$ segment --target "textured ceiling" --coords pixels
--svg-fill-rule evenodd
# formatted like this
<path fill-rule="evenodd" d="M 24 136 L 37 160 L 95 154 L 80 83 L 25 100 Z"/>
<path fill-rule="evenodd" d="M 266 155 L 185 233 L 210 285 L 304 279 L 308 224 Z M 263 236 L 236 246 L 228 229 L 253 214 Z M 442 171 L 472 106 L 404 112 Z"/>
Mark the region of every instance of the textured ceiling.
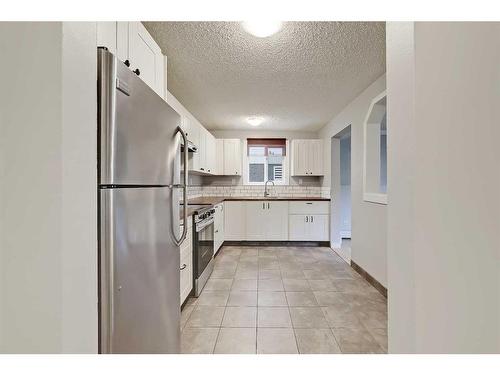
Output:
<path fill-rule="evenodd" d="M 238 22 L 143 22 L 168 58 L 168 90 L 208 129 L 253 129 L 244 119 L 251 116 L 261 116 L 266 119 L 259 129 L 316 131 L 328 122 L 372 82 L 385 72 L 385 23 L 361 22 L 285 22 L 281 31 L 268 38 L 258 38 L 246 33 Z"/>

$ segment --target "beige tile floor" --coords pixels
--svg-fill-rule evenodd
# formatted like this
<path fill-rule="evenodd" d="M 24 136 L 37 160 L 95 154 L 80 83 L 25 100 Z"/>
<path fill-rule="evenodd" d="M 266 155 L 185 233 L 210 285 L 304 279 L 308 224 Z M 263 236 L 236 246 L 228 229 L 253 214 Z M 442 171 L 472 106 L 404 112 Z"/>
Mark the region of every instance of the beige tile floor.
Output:
<path fill-rule="evenodd" d="M 319 353 L 387 353 L 387 300 L 363 279 L 344 261 L 329 248 L 313 247 L 226 247 L 221 249 L 217 256 L 214 271 L 199 298 L 190 298 L 181 313 L 182 353 L 260 353 L 264 354 L 297 353 L 311 354 Z"/>

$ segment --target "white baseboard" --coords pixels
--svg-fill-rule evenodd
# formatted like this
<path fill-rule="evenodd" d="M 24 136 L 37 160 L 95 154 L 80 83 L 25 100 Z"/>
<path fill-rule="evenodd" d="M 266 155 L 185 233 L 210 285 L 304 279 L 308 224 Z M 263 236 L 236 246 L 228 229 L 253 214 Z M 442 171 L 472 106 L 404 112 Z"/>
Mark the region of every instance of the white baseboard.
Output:
<path fill-rule="evenodd" d="M 341 231 L 340 234 L 341 238 L 346 238 L 350 239 L 351 237 L 351 231 Z"/>

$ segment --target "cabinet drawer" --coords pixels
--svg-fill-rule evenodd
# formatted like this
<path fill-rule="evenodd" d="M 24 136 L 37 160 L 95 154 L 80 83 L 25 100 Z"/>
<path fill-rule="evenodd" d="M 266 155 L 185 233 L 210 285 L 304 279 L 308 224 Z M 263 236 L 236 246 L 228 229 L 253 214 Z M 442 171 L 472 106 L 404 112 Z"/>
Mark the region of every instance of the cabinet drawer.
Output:
<path fill-rule="evenodd" d="M 192 247 L 187 247 L 181 250 L 180 265 L 180 304 L 182 304 L 189 294 L 192 289 L 193 275 L 193 270 Z"/>
<path fill-rule="evenodd" d="M 289 214 L 308 214 L 312 215 L 317 214 L 329 214 L 329 209 L 330 201 L 289 201 Z"/>

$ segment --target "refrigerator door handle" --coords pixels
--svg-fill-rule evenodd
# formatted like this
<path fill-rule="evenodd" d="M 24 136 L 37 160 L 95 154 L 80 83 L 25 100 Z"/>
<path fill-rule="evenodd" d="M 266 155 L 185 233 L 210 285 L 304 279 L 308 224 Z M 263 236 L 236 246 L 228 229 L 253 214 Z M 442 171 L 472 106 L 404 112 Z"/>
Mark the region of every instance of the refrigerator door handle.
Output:
<path fill-rule="evenodd" d="M 101 272 L 100 278 L 101 286 L 101 304 L 100 313 L 101 325 L 100 352 L 105 354 L 112 353 L 112 341 L 114 330 L 114 296 L 115 292 L 114 287 L 114 239 L 112 234 L 114 229 L 114 212 L 113 207 L 114 205 L 113 192 L 111 189 L 101 193 L 101 215 L 100 219 L 101 223 L 101 239 L 100 263 L 105 272 Z"/>
<path fill-rule="evenodd" d="M 183 171 L 184 175 L 183 178 L 184 182 L 182 186 L 183 192 L 183 231 L 180 239 L 177 239 L 176 232 L 177 228 L 173 228 L 173 220 L 172 223 L 173 239 L 176 246 L 180 246 L 185 239 L 187 235 L 187 197 L 188 175 L 188 147 L 184 147 L 184 162 Z M 187 136 L 180 126 L 177 127 L 177 132 L 181 133 L 183 139 L 184 145 L 188 144 Z"/>

